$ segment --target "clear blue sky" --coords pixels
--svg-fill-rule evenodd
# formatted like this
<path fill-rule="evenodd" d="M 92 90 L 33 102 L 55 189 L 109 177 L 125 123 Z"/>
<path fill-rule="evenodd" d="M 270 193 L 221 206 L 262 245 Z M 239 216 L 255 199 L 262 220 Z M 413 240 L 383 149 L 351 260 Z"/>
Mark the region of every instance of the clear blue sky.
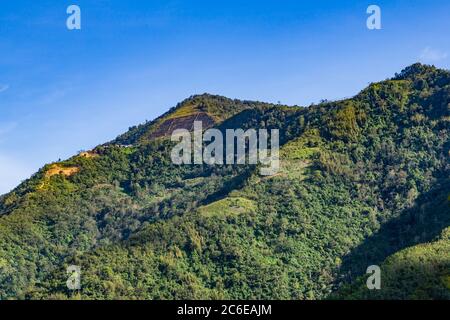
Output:
<path fill-rule="evenodd" d="M 0 4 L 0 194 L 8 191 L 46 163 L 69 157 L 81 149 L 88 149 L 112 139 L 130 126 L 152 119 L 192 94 L 207 92 L 237 98 L 305 105 L 324 99 L 337 99 L 354 95 L 370 82 L 385 79 L 409 64 L 420 61 L 449 69 L 450 57 L 450 0 L 333 1 L 317 0 L 302 1 L 226 0 L 191 1 L 87 0 L 3 0 Z M 82 31 L 68 31 L 66 27 L 66 8 L 72 4 L 80 5 L 82 12 Z M 366 10 L 369 4 L 378 4 L 382 10 L 382 30 L 369 31 L 366 27 Z"/>

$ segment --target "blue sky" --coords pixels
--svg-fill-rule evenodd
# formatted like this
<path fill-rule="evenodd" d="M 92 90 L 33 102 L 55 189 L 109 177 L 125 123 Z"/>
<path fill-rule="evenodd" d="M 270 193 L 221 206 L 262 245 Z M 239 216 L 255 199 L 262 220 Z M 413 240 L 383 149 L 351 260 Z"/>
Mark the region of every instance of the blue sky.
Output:
<path fill-rule="evenodd" d="M 324 99 L 334 100 L 354 95 L 369 83 L 390 77 L 404 67 L 418 61 L 449 69 L 450 59 L 450 2 L 446 0 L 333 1 L 327 0 L 293 1 L 213 0 L 206 1 L 68 0 L 2 0 L 0 6 L 0 194 L 8 191 L 47 163 L 68 157 L 82 149 L 86 150 L 110 140 L 131 126 L 154 118 L 190 95 L 207 92 L 237 98 L 305 105 Z M 70 31 L 66 29 L 66 9 L 71 3 L 81 7 L 82 30 Z M 371 4 L 379 5 L 382 11 L 382 30 L 367 30 L 366 25 L 366 9 Z"/>

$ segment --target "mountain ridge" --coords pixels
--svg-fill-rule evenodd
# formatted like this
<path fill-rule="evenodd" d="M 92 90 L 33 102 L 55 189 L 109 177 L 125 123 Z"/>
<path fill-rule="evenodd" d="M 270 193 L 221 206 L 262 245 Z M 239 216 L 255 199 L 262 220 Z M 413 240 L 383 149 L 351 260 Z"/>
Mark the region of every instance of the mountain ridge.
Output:
<path fill-rule="evenodd" d="M 323 299 L 359 281 L 369 263 L 380 262 L 409 246 L 431 241 L 450 224 L 449 150 L 450 72 L 416 64 L 405 69 L 393 78 L 372 84 L 350 99 L 323 103 L 305 108 L 236 100 L 207 94 L 192 96 L 153 121 L 133 128 L 113 141 L 61 162 L 49 164 L 10 193 L 0 199 L 0 298 L 72 298 L 101 299 L 126 298 L 162 299 L 261 299 Z M 265 178 L 259 177 L 255 166 L 175 166 L 170 162 L 169 151 L 173 145 L 167 137 L 173 127 L 163 125 L 175 119 L 190 117 L 184 125 L 188 130 L 193 116 L 203 111 L 214 120 L 210 125 L 222 130 L 228 128 L 280 128 L 281 167 L 279 175 Z M 75 294 L 65 287 L 65 267 L 72 263 L 83 267 L 83 290 Z M 440 298 L 445 291 L 445 283 L 438 280 L 422 296 Z M 391 283 L 385 296 L 392 297 L 398 289 Z M 446 267 L 448 263 L 445 259 L 435 264 Z M 362 291 L 356 298 L 371 298 Z M 415 284 L 402 282 L 405 287 Z M 162 126 L 161 134 L 154 134 Z"/>
<path fill-rule="evenodd" d="M 112 143 L 137 142 L 141 139 L 144 140 L 150 131 L 150 137 L 146 138 L 151 140 L 166 136 L 166 133 L 175 129 L 180 128 L 191 129 L 193 121 L 198 120 L 198 115 L 207 115 L 202 120 L 205 124 L 205 128 L 219 124 L 228 118 L 244 110 L 249 109 L 256 104 L 270 106 L 274 105 L 257 101 L 232 99 L 222 96 L 205 93 L 201 94 L 193 95 L 179 103 L 174 107 L 170 109 L 165 113 L 154 120 L 147 123 L 132 127 L 124 134 L 115 139 Z M 175 121 L 182 118 L 188 119 L 187 123 L 183 123 L 171 125 Z M 153 131 L 165 125 L 163 132 L 152 135 Z M 128 138 L 133 135 L 135 138 Z"/>

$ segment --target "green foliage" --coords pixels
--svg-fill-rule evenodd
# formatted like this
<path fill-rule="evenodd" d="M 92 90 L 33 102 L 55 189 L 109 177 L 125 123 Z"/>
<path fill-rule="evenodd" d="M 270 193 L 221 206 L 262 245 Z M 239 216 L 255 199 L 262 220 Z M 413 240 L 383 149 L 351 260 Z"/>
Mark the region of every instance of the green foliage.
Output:
<path fill-rule="evenodd" d="M 236 214 L 243 214 L 253 212 L 255 212 L 256 208 L 255 202 L 244 198 L 236 197 L 229 197 L 224 199 L 223 199 L 201 207 L 198 209 L 201 214 L 208 217 L 217 216 L 226 216 Z"/>
<path fill-rule="evenodd" d="M 341 290 L 340 295 L 336 297 L 351 299 L 413 299 L 426 300 L 433 299 L 450 300 L 450 228 L 447 228 L 437 240 L 429 243 L 417 245 L 400 251 L 389 257 L 385 260 L 381 266 L 381 271 L 382 287 L 378 290 L 369 290 L 365 287 L 366 277 L 357 280 L 355 284 Z"/>
<path fill-rule="evenodd" d="M 378 298 L 448 298 L 448 229 L 438 241 L 422 245 L 435 239 L 450 223 L 448 196 L 450 192 L 449 129 L 450 77 L 448 72 L 421 65 L 413 65 L 391 80 L 373 84 L 351 99 L 303 108 L 279 106 L 206 95 L 192 97 L 156 120 L 133 128 L 112 142 L 95 148 L 93 157 L 77 156 L 65 161 L 47 166 L 7 195 L 0 197 L 0 299 L 62 299 L 321 299 L 330 297 L 372 298 L 365 292 L 348 293 L 347 288 L 360 285 L 367 265 L 384 262 L 387 290 Z M 275 128 L 280 130 L 281 168 L 279 174 L 269 177 L 260 177 L 256 166 L 173 165 L 170 159 L 171 142 L 165 138 L 151 139 L 149 134 L 165 119 L 187 115 L 193 111 L 207 113 L 216 119 L 216 128 Z M 66 287 L 66 267 L 72 263 L 82 266 L 82 291 L 70 292 Z M 49 175 L 52 165 L 63 168 L 77 168 L 76 172 L 57 172 Z M 412 273 L 424 275 L 418 283 Z"/>

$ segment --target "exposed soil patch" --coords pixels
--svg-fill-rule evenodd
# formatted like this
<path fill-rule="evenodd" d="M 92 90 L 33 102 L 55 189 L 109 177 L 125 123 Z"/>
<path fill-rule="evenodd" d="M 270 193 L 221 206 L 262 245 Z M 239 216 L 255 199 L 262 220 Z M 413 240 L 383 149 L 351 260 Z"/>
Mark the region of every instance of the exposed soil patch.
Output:
<path fill-rule="evenodd" d="M 86 152 L 82 152 L 78 155 L 81 157 L 88 158 L 94 158 L 98 156 L 98 154 L 93 151 L 88 151 Z"/>
<path fill-rule="evenodd" d="M 79 172 L 79 167 L 62 167 L 59 165 L 55 164 L 50 167 L 50 169 L 45 173 L 45 177 L 49 178 L 55 175 L 59 175 L 60 174 L 66 176 L 71 176 Z"/>
<path fill-rule="evenodd" d="M 166 120 L 159 125 L 157 129 L 150 134 L 150 138 L 152 139 L 161 137 L 170 136 L 174 130 L 181 129 L 186 129 L 192 132 L 194 124 L 194 121 L 201 121 L 204 130 L 211 127 L 215 124 L 215 120 L 206 113 L 198 113 L 192 115 L 176 118 Z"/>

